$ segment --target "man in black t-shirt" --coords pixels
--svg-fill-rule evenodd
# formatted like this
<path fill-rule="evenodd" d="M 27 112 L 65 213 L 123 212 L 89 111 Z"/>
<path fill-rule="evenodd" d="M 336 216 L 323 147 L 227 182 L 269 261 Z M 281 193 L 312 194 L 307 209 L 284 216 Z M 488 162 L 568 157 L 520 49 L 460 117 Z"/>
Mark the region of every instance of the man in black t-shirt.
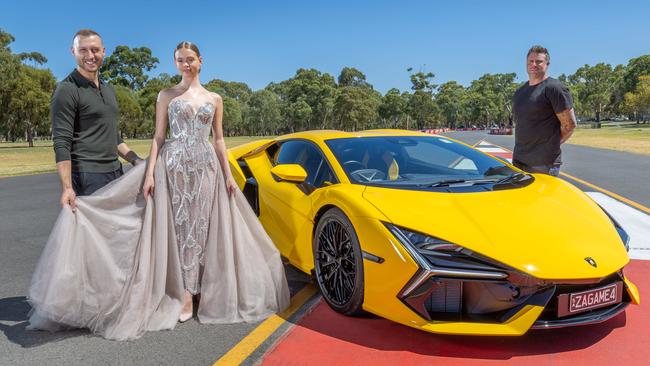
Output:
<path fill-rule="evenodd" d="M 570 137 L 577 124 L 574 113 L 572 97 L 568 90 L 561 82 L 556 79 L 548 77 L 547 72 L 550 61 L 550 56 L 546 48 L 539 46 L 533 46 L 527 53 L 527 70 L 530 80 L 515 92 L 513 99 L 513 111 L 515 123 L 515 146 L 513 156 L 513 164 L 523 170 L 534 173 L 542 173 L 557 176 L 562 162 L 560 145 Z"/>
<path fill-rule="evenodd" d="M 76 207 L 75 200 L 76 196 L 89 195 L 113 180 L 122 175 L 122 168 L 117 155 L 134 164 L 142 160 L 122 141 L 118 131 L 119 110 L 114 89 L 108 84 L 103 83 L 99 77 L 99 69 L 103 61 L 105 49 L 98 33 L 88 29 L 77 31 L 73 39 L 72 53 L 77 63 L 76 69 L 57 85 L 51 101 L 51 111 L 53 142 L 58 171 L 62 186 L 61 205 L 70 205 L 73 211 Z"/>

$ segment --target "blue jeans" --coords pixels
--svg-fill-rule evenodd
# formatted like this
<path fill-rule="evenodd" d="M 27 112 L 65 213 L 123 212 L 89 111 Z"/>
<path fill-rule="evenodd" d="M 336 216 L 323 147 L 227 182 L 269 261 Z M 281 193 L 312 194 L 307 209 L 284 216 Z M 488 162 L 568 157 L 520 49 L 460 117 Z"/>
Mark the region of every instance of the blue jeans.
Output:
<path fill-rule="evenodd" d="M 540 173 L 549 175 L 554 176 L 558 176 L 560 172 L 560 168 L 561 164 L 557 163 L 545 165 L 530 166 L 517 160 L 513 160 L 513 165 L 520 169 L 530 173 Z"/>

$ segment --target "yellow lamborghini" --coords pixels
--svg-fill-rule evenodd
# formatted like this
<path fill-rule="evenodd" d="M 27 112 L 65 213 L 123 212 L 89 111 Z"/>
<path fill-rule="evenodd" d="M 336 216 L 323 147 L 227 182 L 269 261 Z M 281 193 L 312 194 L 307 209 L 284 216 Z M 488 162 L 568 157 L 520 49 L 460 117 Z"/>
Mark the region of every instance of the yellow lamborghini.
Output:
<path fill-rule="evenodd" d="M 525 173 L 505 162 L 447 137 L 397 130 L 377 130 L 352 133 L 336 131 L 308 131 L 252 142 L 229 150 L 233 175 L 270 236 L 284 257 L 300 270 L 312 274 L 329 306 L 340 313 L 352 315 L 367 311 L 405 325 L 435 333 L 487 335 L 522 335 L 529 329 L 563 327 L 601 322 L 620 314 L 630 303 L 639 304 L 638 289 L 624 276 L 623 269 L 628 262 L 626 233 L 596 202 L 572 185 L 555 177 Z"/>

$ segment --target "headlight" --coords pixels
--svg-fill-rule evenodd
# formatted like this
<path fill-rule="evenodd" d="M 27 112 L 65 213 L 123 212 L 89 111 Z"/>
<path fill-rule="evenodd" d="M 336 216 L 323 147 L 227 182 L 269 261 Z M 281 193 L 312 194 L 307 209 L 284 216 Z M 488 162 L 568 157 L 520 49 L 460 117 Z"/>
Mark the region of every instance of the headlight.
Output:
<path fill-rule="evenodd" d="M 622 241 L 627 252 L 629 252 L 629 241 L 630 239 L 628 234 L 613 217 L 601 206 L 600 206 L 603 211 L 609 218 L 614 226 L 620 237 Z"/>
<path fill-rule="evenodd" d="M 453 243 L 437 238 L 385 223 L 386 226 L 407 250 L 416 261 L 424 268 L 432 266 L 440 268 L 456 268 L 468 270 L 487 271 L 501 271 L 506 269 L 506 267 L 468 249 Z"/>
<path fill-rule="evenodd" d="M 617 231 L 622 241 L 627 252 L 629 252 L 629 236 L 623 228 L 612 218 L 612 220 Z"/>

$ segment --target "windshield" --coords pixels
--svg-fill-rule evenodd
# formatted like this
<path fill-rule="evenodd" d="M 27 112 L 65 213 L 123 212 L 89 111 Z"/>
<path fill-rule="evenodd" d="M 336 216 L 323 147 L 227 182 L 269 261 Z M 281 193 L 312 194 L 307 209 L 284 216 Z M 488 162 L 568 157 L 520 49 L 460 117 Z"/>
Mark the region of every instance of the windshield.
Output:
<path fill-rule="evenodd" d="M 516 180 L 518 176 L 523 176 L 502 162 L 471 148 L 443 137 L 431 136 L 380 136 L 376 137 L 365 137 L 334 139 L 325 141 L 353 183 L 377 185 L 431 187 L 472 185 L 501 183 L 510 180 Z"/>

